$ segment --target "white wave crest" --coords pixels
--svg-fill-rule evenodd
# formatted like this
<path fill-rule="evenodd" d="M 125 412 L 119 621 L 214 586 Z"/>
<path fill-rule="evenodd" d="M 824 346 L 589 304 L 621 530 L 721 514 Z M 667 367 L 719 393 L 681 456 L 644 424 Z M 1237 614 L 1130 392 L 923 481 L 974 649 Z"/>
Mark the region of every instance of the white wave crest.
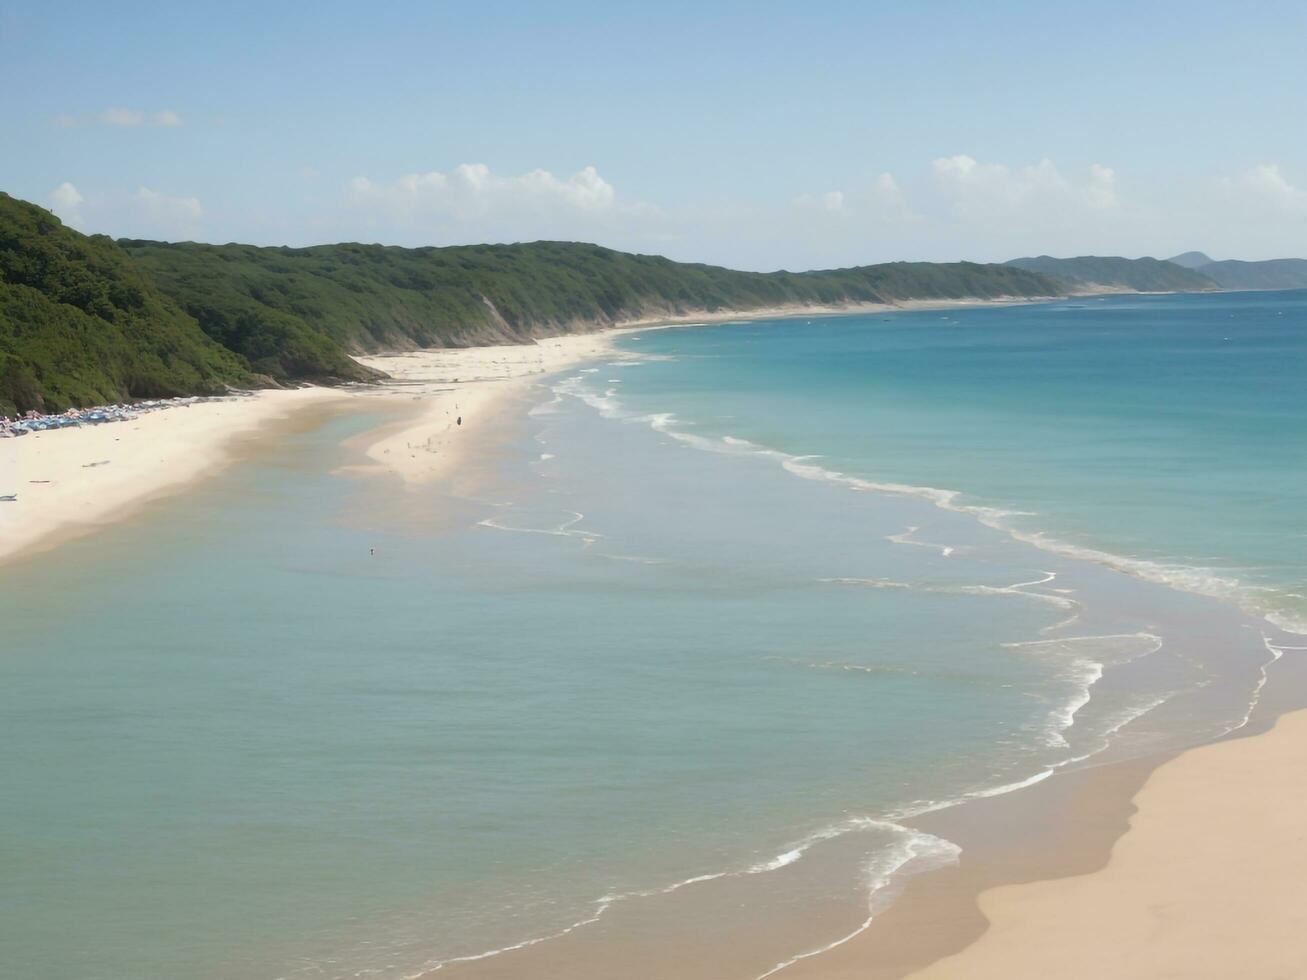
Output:
<path fill-rule="evenodd" d="M 957 549 L 953 546 L 917 540 L 914 536 L 921 529 L 917 526 L 910 526 L 905 531 L 885 536 L 887 541 L 899 544 L 925 548 L 939 551 L 942 557 L 951 557 Z"/>
<path fill-rule="evenodd" d="M 1024 543 L 1061 556 L 1103 565 L 1135 577 L 1183 591 L 1230 601 L 1287 632 L 1307 635 L 1307 617 L 1285 612 L 1266 601 L 1264 587 L 1251 585 L 1214 569 L 1132 557 L 1065 542 L 1043 532 L 1029 531 L 1013 526 L 1010 518 L 1036 516 L 1030 512 L 963 502 L 963 493 L 957 490 L 873 480 L 836 471 L 812 462 L 820 457 L 794 455 L 732 437 L 695 436 L 670 428 L 675 416 L 625 416 L 609 391 L 601 398 L 585 391 L 583 386 L 564 381 L 554 391 L 575 396 L 612 417 L 623 417 L 633 421 L 648 421 L 666 434 L 707 451 L 738 453 L 743 451 L 777 460 L 788 472 L 801 478 L 844 486 L 852 490 L 923 499 L 943 509 L 971 515 L 983 524 Z"/>
<path fill-rule="evenodd" d="M 885 829 L 892 829 L 901 835 L 900 841 L 888 850 L 872 858 L 864 869 L 867 893 L 867 916 L 852 932 L 822 946 L 799 953 L 777 964 L 758 976 L 755 980 L 765 980 L 804 960 L 824 954 L 849 942 L 866 931 L 891 900 L 890 889 L 906 875 L 923 872 L 955 863 L 962 850 L 952 841 L 890 822 L 882 822 Z"/>
<path fill-rule="evenodd" d="M 581 530 L 574 527 L 584 519 L 584 515 L 578 512 L 570 512 L 572 517 L 553 527 L 544 528 L 511 526 L 493 518 L 487 518 L 477 522 L 477 526 L 507 532 L 578 538 L 588 546 L 604 536 L 597 532 Z"/>

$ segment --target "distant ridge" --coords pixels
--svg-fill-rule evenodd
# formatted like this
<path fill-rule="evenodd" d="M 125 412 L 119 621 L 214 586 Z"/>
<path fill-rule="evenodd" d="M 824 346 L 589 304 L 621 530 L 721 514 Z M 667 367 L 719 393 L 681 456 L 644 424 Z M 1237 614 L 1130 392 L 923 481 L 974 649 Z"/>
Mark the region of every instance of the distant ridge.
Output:
<path fill-rule="evenodd" d="M 349 352 L 533 342 L 533 338 L 592 331 L 626 321 L 776 309 L 826 308 L 925 299 L 981 299 L 1062 295 L 1066 285 L 1043 275 L 999 264 L 898 262 L 823 271 L 755 273 L 617 251 L 592 244 L 563 241 L 413 248 L 353 243 L 293 248 L 122 240 L 117 243 L 160 289 L 226 345 L 245 354 L 247 319 L 290 318 Z"/>
<path fill-rule="evenodd" d="M 1012 259 L 1009 265 L 1058 278 L 1081 290 L 1092 291 L 1133 291 L 1142 292 L 1207 291 L 1219 288 L 1218 284 L 1202 273 L 1171 262 L 1150 257 L 1132 259 L 1114 256 L 1085 256 L 1061 259 L 1044 255 Z"/>
<path fill-rule="evenodd" d="M 1148 257 L 1132 259 L 1116 256 L 1083 256 L 1071 258 L 1057 258 L 1046 255 L 1014 259 L 1006 264 L 1058 278 L 1077 291 L 1191 292 L 1217 290 L 1262 290 L 1307 288 L 1307 259 L 1290 258 L 1260 261 L 1214 260 L 1202 251 L 1188 251 L 1164 260 Z"/>
<path fill-rule="evenodd" d="M 1307 288 L 1307 259 L 1291 258 L 1257 261 L 1224 260 L 1216 262 L 1202 252 L 1187 252 L 1168 260 L 1176 264 L 1183 265 L 1196 271 L 1217 283 L 1222 289 L 1239 290 L 1289 289 Z"/>

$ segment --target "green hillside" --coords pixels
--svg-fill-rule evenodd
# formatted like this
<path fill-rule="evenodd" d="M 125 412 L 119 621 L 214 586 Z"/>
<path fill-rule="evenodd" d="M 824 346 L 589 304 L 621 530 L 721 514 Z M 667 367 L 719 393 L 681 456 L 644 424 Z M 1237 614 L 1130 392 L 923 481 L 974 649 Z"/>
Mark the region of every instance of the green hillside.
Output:
<path fill-rule="evenodd" d="M 101 236 L 88 237 L 66 227 L 49 212 L 0 192 L 0 415 L 28 409 L 61 410 L 67 406 L 220 391 L 228 384 L 250 384 L 253 380 L 240 359 L 207 337 L 192 320 L 159 293 L 140 270 L 112 240 Z"/>
<path fill-rule="evenodd" d="M 593 245 L 557 242 L 412 249 L 350 243 L 299 249 L 121 240 L 79 234 L 43 209 L 0 193 L 0 412 L 219 391 L 228 385 L 356 381 L 378 377 L 348 354 L 420 347 L 532 342 L 536 337 L 591 330 L 629 319 L 728 310 L 745 312 L 783 305 L 815 306 L 907 300 L 1050 296 L 1065 293 L 1065 285 L 1040 273 L 1005 265 L 896 263 L 829 271 L 753 273 L 619 252 Z"/>
<path fill-rule="evenodd" d="M 119 242 L 157 284 L 216 337 L 257 363 L 265 362 L 245 344 L 265 338 L 259 329 L 236 335 L 224 327 L 232 310 L 304 327 L 297 336 L 322 335 L 352 352 L 417 347 L 529 342 L 532 338 L 591 329 L 628 319 L 721 310 L 748 310 L 784 304 L 835 304 L 906 299 L 1053 295 L 1066 289 L 1044 276 L 1008 267 L 967 263 L 898 263 L 822 272 L 751 273 L 619 252 L 589 244 L 556 242 L 412 249 L 347 243 L 298 249 L 226 245 L 174 244 L 126 240 Z"/>
<path fill-rule="evenodd" d="M 1260 261 L 1243 261 L 1235 260 L 1213 261 L 1199 267 L 1197 271 L 1216 282 L 1222 289 L 1241 290 L 1288 289 L 1307 288 L 1307 260 L 1294 258 Z"/>
<path fill-rule="evenodd" d="M 1216 284 L 1202 273 L 1170 262 L 1149 257 L 1134 259 L 1115 257 L 1085 256 L 1062 259 L 1045 255 L 1011 260 L 1006 264 L 1061 279 L 1079 288 L 1091 289 L 1096 288 L 1145 292 L 1188 291 L 1203 291 L 1217 288 Z"/>

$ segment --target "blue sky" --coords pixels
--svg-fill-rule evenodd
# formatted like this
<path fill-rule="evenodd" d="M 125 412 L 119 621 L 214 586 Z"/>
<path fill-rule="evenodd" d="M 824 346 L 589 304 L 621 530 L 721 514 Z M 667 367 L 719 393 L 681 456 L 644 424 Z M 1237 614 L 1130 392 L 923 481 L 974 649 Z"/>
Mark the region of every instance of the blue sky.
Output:
<path fill-rule="evenodd" d="M 1307 253 L 1306 3 L 889 3 L 348 3 L 8 3 L 0 9 L 0 108 L 8 144 L 0 157 L 0 189 L 51 207 L 82 230 L 130 236 L 299 244 L 350 239 L 409 244 L 566 237 L 749 268 L 810 267 L 896 259 L 1001 259 L 1036 252 L 1159 254 L 1200 247 L 1221 258 Z"/>

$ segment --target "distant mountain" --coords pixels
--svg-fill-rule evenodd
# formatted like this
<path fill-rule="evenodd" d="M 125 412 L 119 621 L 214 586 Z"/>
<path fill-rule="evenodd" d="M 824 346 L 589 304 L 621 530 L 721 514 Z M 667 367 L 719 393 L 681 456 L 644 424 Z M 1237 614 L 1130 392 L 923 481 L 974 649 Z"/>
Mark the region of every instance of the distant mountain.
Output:
<path fill-rule="evenodd" d="M 1170 262 L 1149 257 L 1134 259 L 1115 257 L 1085 256 L 1061 259 L 1045 255 L 1011 260 L 1008 265 L 1051 276 L 1066 282 L 1076 289 L 1113 291 L 1163 292 L 1176 291 L 1205 291 L 1220 288 L 1214 281 L 1201 273 Z"/>
<path fill-rule="evenodd" d="M 1191 252 L 1170 261 L 1175 262 L 1189 256 L 1198 256 L 1207 260 L 1203 264 L 1192 266 L 1194 270 L 1214 281 L 1223 289 L 1238 290 L 1292 289 L 1307 288 L 1307 260 L 1294 258 L 1259 261 L 1242 261 L 1236 260 L 1212 261 L 1201 253 Z"/>
<path fill-rule="evenodd" d="M 1213 262 L 1211 258 L 1203 252 L 1197 251 L 1189 251 L 1170 258 L 1165 261 L 1191 269 L 1198 269 Z"/>

